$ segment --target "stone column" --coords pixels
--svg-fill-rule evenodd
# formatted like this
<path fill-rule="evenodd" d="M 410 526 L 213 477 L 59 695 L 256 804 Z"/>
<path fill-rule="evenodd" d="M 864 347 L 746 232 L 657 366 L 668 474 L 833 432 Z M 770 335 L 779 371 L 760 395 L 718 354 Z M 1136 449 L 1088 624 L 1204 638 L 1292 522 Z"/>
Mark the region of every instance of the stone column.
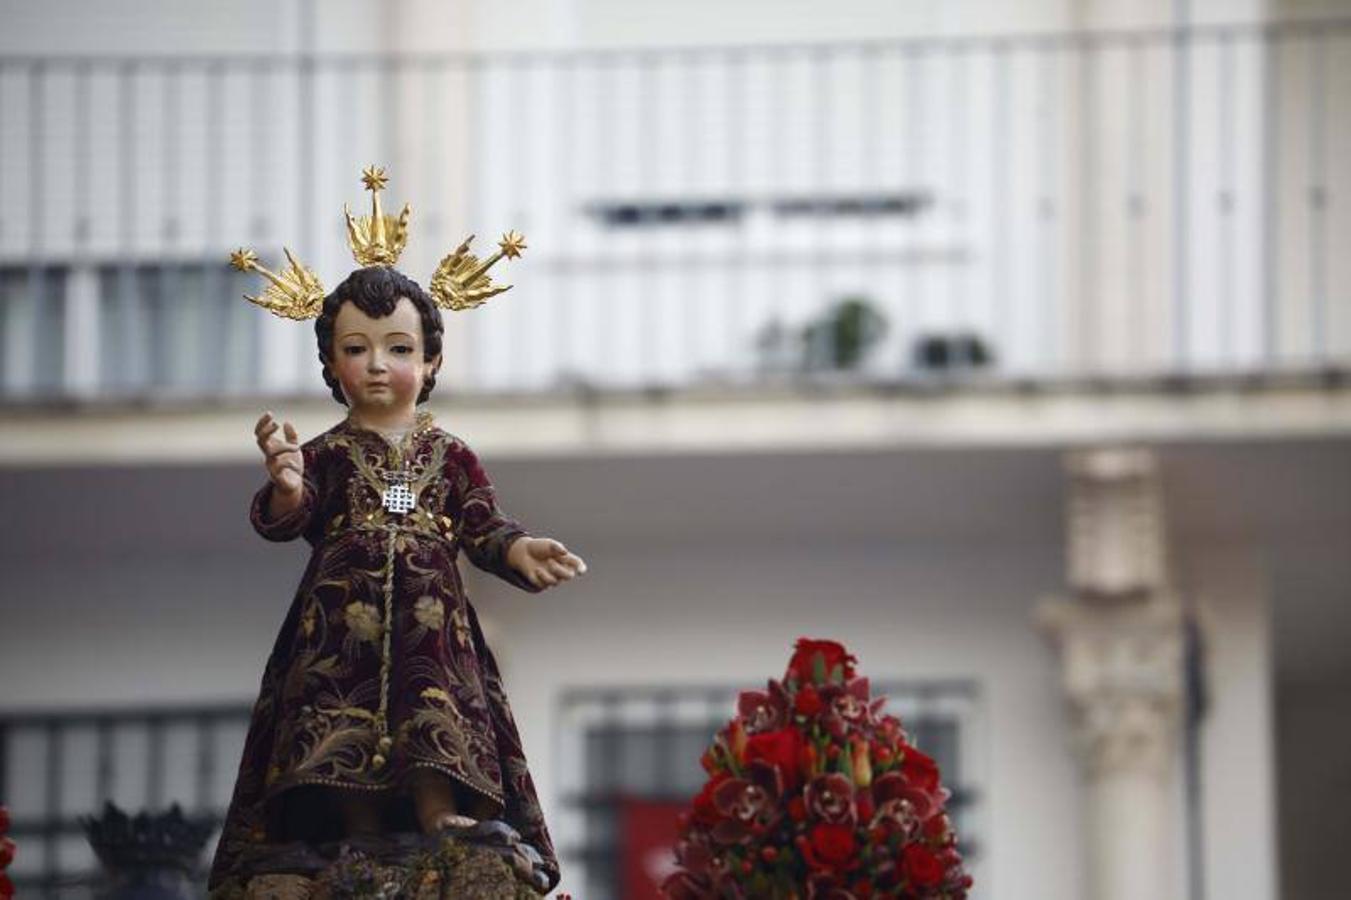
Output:
<path fill-rule="evenodd" d="M 1176 824 L 1175 776 L 1182 695 L 1182 609 L 1167 583 L 1164 532 L 1154 456 L 1143 450 L 1113 449 L 1074 453 L 1069 456 L 1068 577 L 1070 595 L 1044 602 L 1039 618 L 1060 649 L 1064 686 L 1071 710 L 1074 742 L 1086 777 L 1089 900 L 1132 900 L 1174 897 L 1181 830 Z"/>

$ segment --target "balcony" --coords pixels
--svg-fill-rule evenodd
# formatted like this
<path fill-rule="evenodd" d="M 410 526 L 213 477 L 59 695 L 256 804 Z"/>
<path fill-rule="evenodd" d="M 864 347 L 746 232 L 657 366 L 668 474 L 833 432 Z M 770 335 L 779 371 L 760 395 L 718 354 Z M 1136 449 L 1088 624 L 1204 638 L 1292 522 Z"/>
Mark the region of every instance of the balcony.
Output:
<path fill-rule="evenodd" d="M 666 440 L 792 444 L 803 402 L 830 404 L 848 442 L 1069 440 L 1116 429 L 1125 437 L 1351 429 L 1351 269 L 1333 251 L 1351 223 L 1335 196 L 1350 186 L 1345 80 L 1351 75 L 1351 18 L 1293 24 L 880 41 L 866 43 L 563 53 L 162 57 L 13 57 L 0 59 L 0 190 L 14 212 L 0 222 L 0 409 L 10 421 L 43 421 L 42 433 L 7 437 L 6 460 L 57 459 L 132 411 L 158 410 L 181 455 L 201 454 L 213 426 L 235 429 L 259 404 L 283 402 L 316 424 L 331 419 L 309 329 L 263 315 L 238 298 L 256 285 L 226 269 L 226 252 L 242 243 L 274 262 L 287 244 L 332 287 L 351 268 L 339 207 L 363 202 L 356 172 L 374 160 L 390 167 L 389 203 L 414 203 L 413 238 L 399 266 L 420 280 L 469 231 L 524 230 L 532 248 L 505 278 L 517 287 L 476 312 L 447 315 L 446 370 L 437 394 L 504 448 L 663 447 Z M 528 435 L 508 420 L 532 417 Z"/>

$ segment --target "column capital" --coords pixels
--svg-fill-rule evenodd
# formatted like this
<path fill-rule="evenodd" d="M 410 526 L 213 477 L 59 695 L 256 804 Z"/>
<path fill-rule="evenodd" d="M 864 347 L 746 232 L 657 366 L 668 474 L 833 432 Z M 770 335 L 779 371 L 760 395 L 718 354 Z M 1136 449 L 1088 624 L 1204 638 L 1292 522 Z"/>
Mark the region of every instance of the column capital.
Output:
<path fill-rule="evenodd" d="M 1148 603 L 1119 606 L 1087 606 L 1076 601 L 1056 600 L 1045 602 L 1038 612 L 1041 623 L 1061 648 L 1062 679 L 1074 724 L 1074 743 L 1091 777 L 1127 771 L 1164 777 L 1171 771 L 1183 697 L 1182 667 L 1183 639 L 1181 608 L 1166 595 Z"/>

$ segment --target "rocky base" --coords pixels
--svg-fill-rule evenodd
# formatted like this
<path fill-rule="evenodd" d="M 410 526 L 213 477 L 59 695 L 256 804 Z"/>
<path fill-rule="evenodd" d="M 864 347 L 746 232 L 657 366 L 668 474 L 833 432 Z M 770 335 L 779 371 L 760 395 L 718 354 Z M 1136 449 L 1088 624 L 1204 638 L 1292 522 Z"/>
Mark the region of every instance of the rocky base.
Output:
<path fill-rule="evenodd" d="M 530 882 L 528 859 L 523 867 L 520 847 L 486 836 L 429 837 L 415 834 L 397 834 L 366 838 L 353 838 L 329 845 L 288 844 L 262 848 L 246 867 L 254 874 L 244 883 L 226 883 L 211 893 L 210 900 L 431 900 L 539 900 L 542 896 Z"/>

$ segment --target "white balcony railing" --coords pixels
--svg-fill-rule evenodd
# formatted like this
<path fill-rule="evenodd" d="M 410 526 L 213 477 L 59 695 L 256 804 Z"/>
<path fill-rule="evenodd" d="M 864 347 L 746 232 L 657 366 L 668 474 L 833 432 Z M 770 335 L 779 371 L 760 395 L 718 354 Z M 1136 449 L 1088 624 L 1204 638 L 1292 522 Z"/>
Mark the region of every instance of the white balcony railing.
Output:
<path fill-rule="evenodd" d="M 813 46 L 500 55 L 0 59 L 0 394 L 7 402 L 321 392 L 310 329 L 270 318 L 238 299 L 252 284 L 224 267 L 227 250 L 246 244 L 275 259 L 285 242 L 333 285 L 353 266 L 343 244 L 340 204 L 364 202 L 356 173 L 371 161 L 390 168 L 390 203 L 414 202 L 414 235 L 401 267 L 420 281 L 465 233 L 523 229 L 532 248 L 509 272 L 518 289 L 449 322 L 447 389 L 489 391 L 748 385 L 826 369 L 863 382 L 902 382 L 943 372 L 957 379 L 1050 381 L 1342 373 L 1351 361 L 1351 263 L 1332 251 L 1351 234 L 1351 207 L 1333 202 L 1349 186 L 1351 19 L 1293 25 L 906 41 Z"/>

